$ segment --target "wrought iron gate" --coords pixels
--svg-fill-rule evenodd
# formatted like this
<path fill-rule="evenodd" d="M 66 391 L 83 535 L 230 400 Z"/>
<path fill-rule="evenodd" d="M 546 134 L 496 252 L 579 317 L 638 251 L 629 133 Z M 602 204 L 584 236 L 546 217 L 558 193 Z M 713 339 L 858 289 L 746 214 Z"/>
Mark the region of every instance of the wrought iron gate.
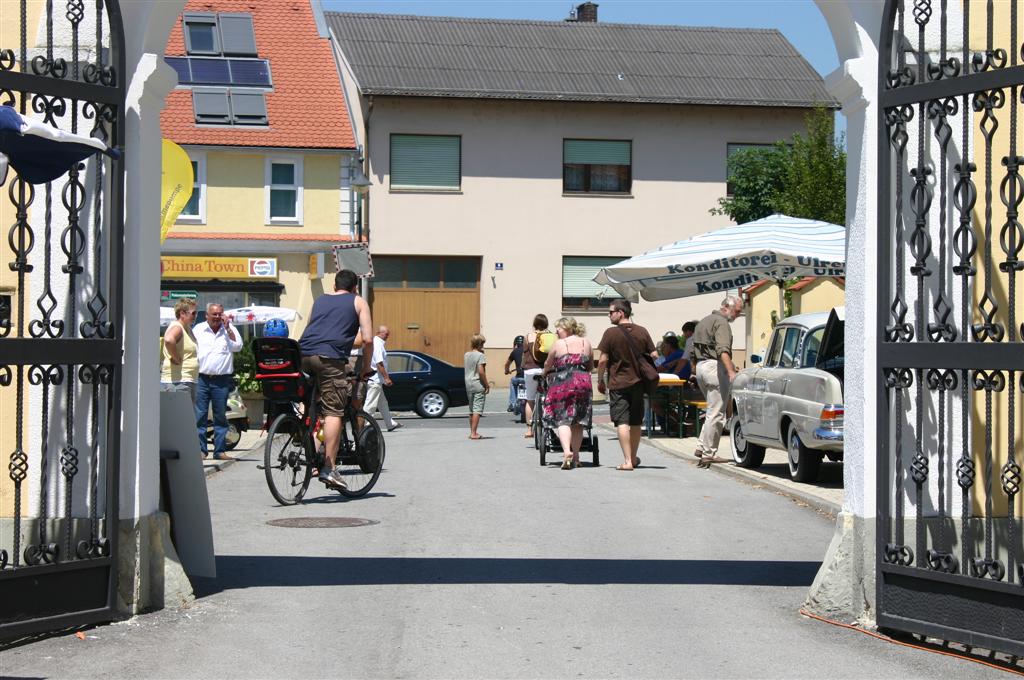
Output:
<path fill-rule="evenodd" d="M 0 201 L 7 239 L 0 243 L 0 294 L 7 303 L 0 318 L 0 445 L 9 479 L 0 479 L 0 637 L 112 619 L 116 607 L 122 314 L 123 170 L 121 161 L 98 155 L 71 168 L 58 181 L 30 185 L 10 171 Z M 116 0 L 75 0 L 34 3 L 5 3 L 0 49 L 0 105 L 12 105 L 23 117 L 71 132 L 97 137 L 116 149 L 123 148 L 125 75 L 122 20 Z"/>
<path fill-rule="evenodd" d="M 879 219 L 877 500 L 877 620 L 881 626 L 1024 655 L 1024 572 L 1020 497 L 1024 375 L 1024 349 L 1016 289 L 1023 266 L 1024 228 L 1018 218 L 1024 192 L 1018 118 L 1024 86 L 1024 61 L 1018 28 L 1018 0 L 997 3 L 981 0 L 887 0 L 882 31 L 879 74 Z"/>

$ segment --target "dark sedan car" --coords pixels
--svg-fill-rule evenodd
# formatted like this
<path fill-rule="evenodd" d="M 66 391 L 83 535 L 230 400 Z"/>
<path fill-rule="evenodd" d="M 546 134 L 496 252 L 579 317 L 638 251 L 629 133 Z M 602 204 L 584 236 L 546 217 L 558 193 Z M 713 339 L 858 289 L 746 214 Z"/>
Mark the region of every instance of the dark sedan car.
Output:
<path fill-rule="evenodd" d="M 449 364 L 435 357 L 415 351 L 399 350 L 388 350 L 388 365 L 393 384 L 384 389 L 390 409 L 397 411 L 415 410 L 423 418 L 437 418 L 443 416 L 450 406 L 466 406 L 468 402 L 463 369 Z"/>

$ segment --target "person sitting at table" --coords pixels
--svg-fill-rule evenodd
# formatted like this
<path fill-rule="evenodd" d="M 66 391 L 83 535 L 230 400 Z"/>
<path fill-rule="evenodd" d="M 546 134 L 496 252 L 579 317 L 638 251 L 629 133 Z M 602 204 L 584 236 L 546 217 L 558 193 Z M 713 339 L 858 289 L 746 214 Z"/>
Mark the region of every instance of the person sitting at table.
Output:
<path fill-rule="evenodd" d="M 685 380 L 689 377 L 689 363 L 683 351 L 679 346 L 678 337 L 674 335 L 665 337 L 662 344 L 665 349 L 664 361 L 659 368 L 659 373 L 673 374 Z"/>

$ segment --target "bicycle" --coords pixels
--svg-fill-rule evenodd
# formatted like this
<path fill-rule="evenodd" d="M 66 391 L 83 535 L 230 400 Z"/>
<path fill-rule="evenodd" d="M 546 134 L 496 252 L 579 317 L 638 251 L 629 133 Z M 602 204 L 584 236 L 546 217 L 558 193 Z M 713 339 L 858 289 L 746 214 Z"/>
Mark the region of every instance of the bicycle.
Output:
<path fill-rule="evenodd" d="M 316 384 L 297 369 L 300 359 L 297 344 L 293 340 L 274 338 L 260 338 L 253 341 L 259 372 L 256 377 L 261 380 L 268 403 L 268 427 L 263 468 L 271 495 L 282 505 L 293 505 L 301 501 L 307 490 L 315 468 L 319 470 L 325 463 L 325 444 L 319 437 L 323 423 L 318 413 Z M 374 419 L 350 400 L 343 415 L 336 469 L 345 481 L 347 488 L 328 486 L 347 498 L 358 498 L 366 495 L 376 483 L 382 471 L 385 454 L 385 444 L 382 431 Z M 357 379 L 357 385 L 366 381 L 365 376 Z"/>

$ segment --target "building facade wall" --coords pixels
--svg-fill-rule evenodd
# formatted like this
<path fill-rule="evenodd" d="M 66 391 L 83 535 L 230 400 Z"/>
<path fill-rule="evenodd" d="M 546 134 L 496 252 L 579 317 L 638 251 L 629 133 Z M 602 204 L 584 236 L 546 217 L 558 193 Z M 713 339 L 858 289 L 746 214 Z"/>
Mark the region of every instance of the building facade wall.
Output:
<path fill-rule="evenodd" d="M 368 120 L 366 152 L 371 180 L 368 223 L 372 254 L 474 255 L 482 257 L 480 326 L 495 354 L 510 347 L 513 336 L 526 332 L 535 313 L 544 312 L 552 321 L 567 312 L 582 318 L 596 339 L 607 326 L 605 308 L 585 313 L 562 310 L 562 256 L 611 256 L 624 258 L 731 223 L 727 217 L 708 214 L 725 193 L 727 144 L 745 142 L 775 142 L 805 129 L 806 109 L 639 105 L 375 97 Z M 398 191 L 390 188 L 389 150 L 391 133 L 461 135 L 462 178 L 459 192 Z M 632 189 L 629 195 L 564 195 L 562 188 L 562 141 L 567 138 L 632 140 Z M 722 293 L 678 300 L 635 304 L 635 320 L 657 335 L 670 330 L 679 333 L 683 321 L 702 318 L 721 301 Z M 745 341 L 742 319 L 734 329 L 738 346 Z M 393 325 L 401 320 L 380 320 Z"/>
<path fill-rule="evenodd" d="M 845 297 L 844 287 L 833 278 L 820 278 L 798 290 L 792 291 L 792 310 L 794 315 L 815 312 L 826 312 L 844 304 Z"/>

